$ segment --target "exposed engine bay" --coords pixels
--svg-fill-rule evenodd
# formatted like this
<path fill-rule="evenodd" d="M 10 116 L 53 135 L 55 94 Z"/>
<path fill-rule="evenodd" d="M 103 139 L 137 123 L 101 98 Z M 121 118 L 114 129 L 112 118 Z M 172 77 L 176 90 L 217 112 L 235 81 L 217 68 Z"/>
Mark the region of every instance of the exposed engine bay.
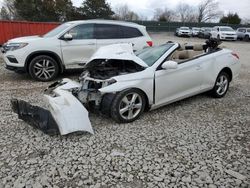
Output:
<path fill-rule="evenodd" d="M 84 72 L 81 74 L 80 79 L 86 77 L 86 71 L 88 75 L 87 76 L 92 78 L 97 79 L 103 80 L 108 79 L 112 77 L 122 75 L 136 72 L 144 70 L 144 68 L 137 64 L 132 61 L 126 60 L 105 59 L 104 59 L 96 59 L 86 65 L 84 69 Z"/>
<path fill-rule="evenodd" d="M 112 77 L 124 75 L 141 71 L 145 69 L 145 68 L 137 64 L 132 61 L 124 60 L 106 59 L 96 59 L 86 65 L 83 72 L 79 78 L 79 82 L 80 82 L 82 87 L 72 91 L 72 93 L 88 108 L 91 104 L 91 108 L 97 109 L 99 110 L 101 102 L 102 102 L 102 96 L 98 89 L 105 87 L 112 84 L 116 82 L 116 80 L 112 78 Z"/>

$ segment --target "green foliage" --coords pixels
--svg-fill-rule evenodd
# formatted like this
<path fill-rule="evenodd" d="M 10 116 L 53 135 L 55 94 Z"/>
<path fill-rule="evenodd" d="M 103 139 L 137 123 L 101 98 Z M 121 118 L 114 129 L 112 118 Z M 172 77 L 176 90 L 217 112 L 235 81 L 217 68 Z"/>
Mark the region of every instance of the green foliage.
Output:
<path fill-rule="evenodd" d="M 76 11 L 76 10 L 73 6 L 71 0 L 14 0 L 14 6 L 18 15 L 23 19 L 25 20 L 32 21 L 46 21 L 44 22 L 51 21 L 65 21 L 73 19 L 77 16 Z"/>
<path fill-rule="evenodd" d="M 224 16 L 220 19 L 220 23 L 235 24 L 239 24 L 241 23 L 241 19 L 238 15 L 237 13 L 232 14 L 234 13 L 228 13 L 228 15 Z"/>
<path fill-rule="evenodd" d="M 99 18 L 110 18 L 114 13 L 111 9 L 110 5 L 104 0 L 85 0 L 82 5 L 80 9 L 81 10 L 81 14 L 88 19 Z"/>

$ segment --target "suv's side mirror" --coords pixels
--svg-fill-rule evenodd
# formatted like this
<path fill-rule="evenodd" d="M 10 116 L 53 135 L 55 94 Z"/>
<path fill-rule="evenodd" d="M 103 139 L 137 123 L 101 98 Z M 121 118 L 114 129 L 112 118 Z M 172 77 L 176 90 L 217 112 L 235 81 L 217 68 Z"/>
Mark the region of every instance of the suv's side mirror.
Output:
<path fill-rule="evenodd" d="M 63 39 L 67 41 L 69 41 L 73 40 L 73 36 L 71 34 L 67 33 L 65 35 L 64 33 Z"/>
<path fill-rule="evenodd" d="M 174 61 L 167 61 L 163 63 L 161 67 L 163 68 L 161 69 L 177 69 L 178 67 L 178 63 Z"/>

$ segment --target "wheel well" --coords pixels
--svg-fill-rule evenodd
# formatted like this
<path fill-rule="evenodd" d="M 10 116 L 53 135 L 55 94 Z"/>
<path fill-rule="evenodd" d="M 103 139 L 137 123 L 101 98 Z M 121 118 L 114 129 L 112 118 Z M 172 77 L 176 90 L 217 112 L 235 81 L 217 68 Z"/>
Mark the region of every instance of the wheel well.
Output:
<path fill-rule="evenodd" d="M 144 111 L 149 111 L 150 108 L 149 101 L 148 97 L 144 91 L 138 88 L 134 88 L 132 89 L 136 89 L 142 92 L 145 98 L 146 102 Z"/>
<path fill-rule="evenodd" d="M 39 51 L 37 52 L 31 53 L 26 59 L 25 64 L 25 68 L 28 73 L 29 71 L 29 64 L 30 64 L 32 59 L 40 55 L 46 55 L 54 59 L 57 63 L 59 67 L 59 72 L 61 73 L 63 72 L 65 67 L 64 66 L 62 63 L 62 62 L 59 56 L 53 52 L 45 51 Z"/>
<path fill-rule="evenodd" d="M 227 67 L 226 67 L 224 68 L 220 71 L 220 73 L 223 72 L 227 73 L 229 76 L 229 80 L 231 83 L 233 76 L 231 69 Z"/>

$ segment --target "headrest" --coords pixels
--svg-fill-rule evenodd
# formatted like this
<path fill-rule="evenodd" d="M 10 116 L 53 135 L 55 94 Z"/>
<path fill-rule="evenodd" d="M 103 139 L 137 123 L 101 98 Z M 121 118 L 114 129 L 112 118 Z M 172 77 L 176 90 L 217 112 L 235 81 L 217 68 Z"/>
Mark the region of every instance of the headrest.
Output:
<path fill-rule="evenodd" d="M 179 44 L 179 48 L 178 49 L 179 51 L 184 50 L 185 50 L 185 44 Z"/>
<path fill-rule="evenodd" d="M 194 45 L 193 46 L 193 50 L 196 51 L 200 51 L 204 50 L 203 47 L 204 46 L 200 44 L 196 44 Z"/>

